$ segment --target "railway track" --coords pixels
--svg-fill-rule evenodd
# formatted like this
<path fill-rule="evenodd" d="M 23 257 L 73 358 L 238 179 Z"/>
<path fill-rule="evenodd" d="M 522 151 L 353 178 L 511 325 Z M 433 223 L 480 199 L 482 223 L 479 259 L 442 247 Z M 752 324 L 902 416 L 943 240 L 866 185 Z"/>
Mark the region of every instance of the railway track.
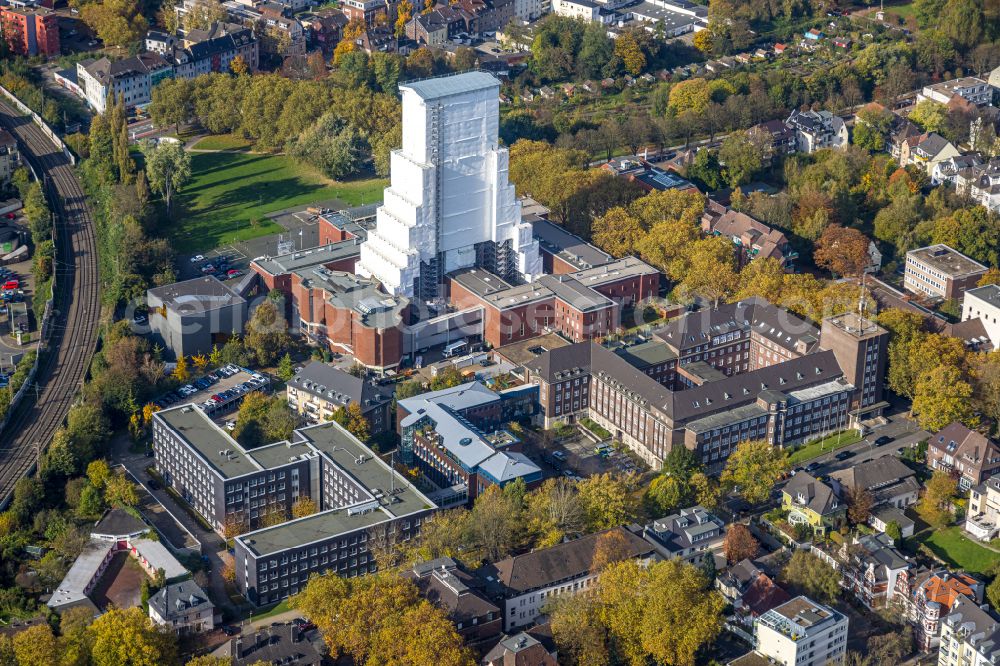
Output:
<path fill-rule="evenodd" d="M 30 163 L 44 183 L 55 220 L 56 247 L 54 307 L 50 334 L 37 372 L 28 393 L 12 413 L 0 436 L 0 508 L 9 504 L 16 482 L 35 471 L 39 456 L 63 422 L 84 381 L 97 343 L 100 305 L 97 247 L 94 221 L 87 204 L 84 192 L 68 159 L 28 117 L 22 116 L 8 103 L 0 100 L 0 124 L 14 135 L 20 147 L 22 158 Z"/>

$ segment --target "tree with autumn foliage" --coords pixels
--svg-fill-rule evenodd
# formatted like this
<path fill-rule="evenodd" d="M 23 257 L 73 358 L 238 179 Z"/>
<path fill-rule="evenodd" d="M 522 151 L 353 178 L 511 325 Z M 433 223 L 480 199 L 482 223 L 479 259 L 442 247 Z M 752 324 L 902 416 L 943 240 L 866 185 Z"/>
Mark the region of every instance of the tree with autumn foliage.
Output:
<path fill-rule="evenodd" d="M 749 504 L 761 504 L 767 500 L 774 486 L 788 469 L 787 455 L 785 451 L 771 445 L 766 439 L 741 441 L 730 455 L 720 479 L 721 483 L 728 488 L 735 489 Z"/>
<path fill-rule="evenodd" d="M 93 638 L 91 662 L 94 666 L 170 666 L 178 663 L 177 648 L 174 635 L 167 629 L 158 627 L 139 607 L 120 609 L 111 607 L 102 615 L 95 619 L 89 628 Z"/>
<path fill-rule="evenodd" d="M 860 486 L 854 486 L 849 488 L 846 497 L 846 501 L 848 508 L 847 515 L 852 524 L 859 525 L 867 523 L 869 517 L 874 504 L 874 498 L 868 490 Z"/>
<path fill-rule="evenodd" d="M 747 526 L 741 523 L 733 523 L 727 528 L 723 546 L 725 555 L 729 564 L 734 564 L 754 557 L 758 551 L 759 543 L 753 536 Z"/>
<path fill-rule="evenodd" d="M 596 541 L 590 569 L 591 573 L 599 573 L 605 570 L 609 565 L 623 561 L 628 558 L 630 553 L 627 540 L 621 529 L 616 528 L 599 535 Z"/>
<path fill-rule="evenodd" d="M 856 229 L 833 224 L 825 228 L 817 241 L 813 255 L 816 265 L 829 270 L 836 275 L 856 278 L 860 278 L 864 273 L 871 260 L 868 252 L 870 241 L 863 233 Z"/>
<path fill-rule="evenodd" d="M 437 666 L 474 666 L 475 662 L 471 651 L 463 645 L 461 638 L 442 610 L 420 597 L 416 585 L 394 572 L 385 572 L 349 579 L 336 576 L 314 576 L 300 593 L 291 598 L 290 605 L 316 624 L 332 656 L 349 655 L 356 664 L 433 664 Z"/>
<path fill-rule="evenodd" d="M 397 15 L 394 27 L 394 33 L 397 38 L 402 38 L 405 34 L 406 26 L 413 17 L 413 4 L 408 0 L 401 0 L 397 6 Z"/>
<path fill-rule="evenodd" d="M 301 496 L 293 502 L 291 509 L 292 518 L 299 518 L 315 514 L 318 510 L 316 502 L 308 496 Z"/>
<path fill-rule="evenodd" d="M 637 76 L 641 74 L 646 65 L 646 59 L 639 42 L 634 34 L 630 31 L 624 31 L 615 39 L 614 50 L 614 54 L 621 59 L 626 71 L 633 76 Z"/>

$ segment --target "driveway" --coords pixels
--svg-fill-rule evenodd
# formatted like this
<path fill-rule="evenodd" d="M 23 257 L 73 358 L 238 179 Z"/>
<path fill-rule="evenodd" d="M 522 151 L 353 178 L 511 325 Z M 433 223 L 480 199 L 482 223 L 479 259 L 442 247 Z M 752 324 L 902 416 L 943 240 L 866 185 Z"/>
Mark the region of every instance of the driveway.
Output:
<path fill-rule="evenodd" d="M 241 616 L 241 609 L 231 602 L 221 574 L 226 563 L 231 560 L 224 539 L 212 531 L 207 531 L 195 520 L 158 484 L 156 490 L 149 487 L 150 476 L 144 469 L 155 461 L 141 453 L 133 453 L 129 450 L 127 437 L 117 437 L 114 442 L 115 462 L 122 464 L 157 501 L 169 508 L 174 517 L 201 542 L 202 554 L 208 557 L 210 570 L 208 574 L 210 582 L 210 593 L 216 606 L 222 608 L 228 618 L 237 618 Z"/>

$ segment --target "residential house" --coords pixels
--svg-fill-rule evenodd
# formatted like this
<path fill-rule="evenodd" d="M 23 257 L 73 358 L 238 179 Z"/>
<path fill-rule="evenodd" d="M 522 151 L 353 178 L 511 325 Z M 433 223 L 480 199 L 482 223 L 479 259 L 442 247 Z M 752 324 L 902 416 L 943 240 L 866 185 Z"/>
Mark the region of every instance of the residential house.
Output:
<path fill-rule="evenodd" d="M 782 509 L 788 512 L 788 521 L 791 525 L 804 524 L 811 526 L 814 533 L 822 535 L 831 529 L 836 529 L 843 521 L 846 509 L 846 505 L 839 501 L 832 488 L 804 471 L 799 471 L 782 487 Z"/>
<path fill-rule="evenodd" d="M 913 566 L 909 559 L 898 550 L 887 535 L 881 533 L 856 537 L 851 542 L 839 547 L 832 545 L 814 544 L 811 552 L 837 570 L 841 576 L 841 586 L 850 592 L 869 609 L 883 608 L 895 600 L 897 592 L 897 577 Z"/>
<path fill-rule="evenodd" d="M 933 174 L 936 165 L 941 162 L 961 155 L 960 151 L 949 141 L 942 136 L 934 132 L 930 132 L 908 138 L 901 144 L 899 161 L 902 166 L 918 165 L 925 169 L 929 176 Z"/>
<path fill-rule="evenodd" d="M 728 209 L 710 201 L 707 205 L 701 220 L 702 231 L 707 235 L 722 236 L 731 239 L 739 266 L 743 266 L 756 259 L 774 258 L 787 270 L 791 270 L 798 254 L 792 247 L 784 233 L 761 222 L 747 214 Z"/>
<path fill-rule="evenodd" d="M 973 430 L 958 422 L 953 422 L 933 435 L 928 441 L 927 463 L 932 469 L 944 471 L 956 477 L 961 491 L 965 491 L 984 482 L 990 477 L 1000 473 L 1000 445 L 981 433 Z"/>
<path fill-rule="evenodd" d="M 582 537 L 520 555 L 509 557 L 481 568 L 476 574 L 483 580 L 487 593 L 503 610 L 504 632 L 537 623 L 543 616 L 543 608 L 554 598 L 564 595 L 572 595 L 591 589 L 599 575 L 593 568 L 597 542 L 613 531 L 621 537 L 623 547 L 620 554 L 625 558 L 648 562 L 656 556 L 654 547 L 629 529 L 618 527 Z"/>
<path fill-rule="evenodd" d="M 167 628 L 180 635 L 203 633 L 213 629 L 221 615 L 216 613 L 214 605 L 203 590 L 192 579 L 176 583 L 171 583 L 166 585 L 148 599 L 148 612 L 151 619 L 159 625 Z"/>
<path fill-rule="evenodd" d="M 376 381 L 352 375 L 338 368 L 319 361 L 311 361 L 301 369 L 287 382 L 286 395 L 289 406 L 299 414 L 314 423 L 330 420 L 339 409 L 346 409 L 352 404 L 358 405 L 369 426 L 371 436 L 376 437 L 392 429 L 392 392 L 382 388 Z"/>
<path fill-rule="evenodd" d="M 941 635 L 937 666 L 991 666 L 1000 660 L 1000 622 L 993 611 L 982 608 L 972 599 L 961 597 L 956 600 L 941 626 Z"/>
<path fill-rule="evenodd" d="M 436 5 L 430 12 L 418 14 L 406 25 L 406 36 L 415 41 L 418 45 L 437 46 L 444 44 L 461 32 L 469 32 L 473 17 L 465 10 L 459 6 L 441 5 Z"/>
<path fill-rule="evenodd" d="M 480 581 L 462 568 L 452 558 L 444 557 L 416 564 L 410 569 L 403 572 L 403 576 L 414 582 L 423 597 L 443 609 L 466 644 L 475 647 L 491 644 L 502 635 L 502 610 L 486 597 L 480 589 Z"/>
<path fill-rule="evenodd" d="M 991 105 L 993 101 L 994 90 L 986 80 L 971 76 L 924 86 L 917 96 L 916 102 L 929 100 L 948 105 L 956 96 L 976 106 L 982 106 Z"/>
<path fill-rule="evenodd" d="M 1000 158 L 992 158 L 984 164 L 969 169 L 960 174 L 960 182 L 956 187 L 956 191 L 967 194 L 970 198 L 994 212 L 1000 211 Z"/>
<path fill-rule="evenodd" d="M 946 300 L 961 299 L 966 291 L 976 286 L 981 278 L 987 271 L 987 267 L 944 244 L 938 244 L 907 251 L 903 285 L 906 290 L 916 294 L 925 294 L 930 297 Z"/>
<path fill-rule="evenodd" d="M 788 593 L 769 576 L 758 568 L 751 560 L 746 559 L 728 568 L 717 576 L 715 583 L 717 588 L 732 604 L 737 616 L 747 624 L 752 624 L 753 620 L 775 607 L 790 600 Z"/>
<path fill-rule="evenodd" d="M 756 128 L 771 136 L 772 156 L 778 156 L 794 154 L 798 149 L 798 142 L 796 130 L 785 122 L 778 119 L 774 119 L 757 125 Z"/>
<path fill-rule="evenodd" d="M 986 541 L 992 540 L 1000 530 L 1000 474 L 989 478 L 985 482 L 971 488 L 966 521 L 964 528 L 968 533 L 981 540 Z"/>
<path fill-rule="evenodd" d="M 960 194 L 968 192 L 975 173 L 979 171 L 976 167 L 983 166 L 983 160 L 979 153 L 971 153 L 950 157 L 935 163 L 931 173 L 931 185 L 936 186 L 944 184 L 949 184 Z"/>
<path fill-rule="evenodd" d="M 558 666 L 557 653 L 553 647 L 548 646 L 529 632 L 522 631 L 505 637 L 498 642 L 479 662 L 481 666 Z"/>
<path fill-rule="evenodd" d="M 907 119 L 894 114 L 890 126 L 890 134 L 888 144 L 888 150 L 891 157 L 901 164 L 904 164 L 908 155 L 911 142 L 924 134 L 922 129 Z"/>
<path fill-rule="evenodd" d="M 793 110 L 786 123 L 795 129 L 797 140 L 797 148 L 799 152 L 811 153 L 824 148 L 838 148 L 848 145 L 849 135 L 848 129 L 843 119 L 826 110 L 816 111 L 809 110 L 804 112 Z"/>
<path fill-rule="evenodd" d="M 894 523 L 899 527 L 901 538 L 908 538 L 913 535 L 915 527 L 915 522 L 907 516 L 901 509 L 888 505 L 883 505 L 873 509 L 870 513 L 867 523 L 879 532 L 886 532 L 891 522 Z"/>
<path fill-rule="evenodd" d="M 888 505 L 901 509 L 916 503 L 921 485 L 916 478 L 915 472 L 898 458 L 894 456 L 883 457 L 859 463 L 846 469 L 835 471 L 830 474 L 831 484 L 835 492 L 842 502 L 846 502 L 849 493 L 858 488 L 868 491 L 874 499 L 873 507 Z"/>
<path fill-rule="evenodd" d="M 642 535 L 656 550 L 665 559 L 679 558 L 687 562 L 699 564 L 708 556 L 713 556 L 721 551 L 725 537 L 725 525 L 723 521 L 700 506 L 695 506 L 646 524 Z"/>
<path fill-rule="evenodd" d="M 845 662 L 849 621 L 847 616 L 829 607 L 817 603 L 802 595 L 764 613 L 754 625 L 754 651 L 732 662 L 741 666 L 755 664 L 784 664 L 790 666 L 838 666 Z"/>
<path fill-rule="evenodd" d="M 924 569 L 919 571 L 909 570 L 901 573 L 897 580 L 897 592 L 901 607 L 901 613 L 905 619 L 914 625 L 916 642 L 919 650 L 928 653 L 939 646 L 941 632 L 941 620 L 948 615 L 959 599 L 967 599 L 977 603 L 983 603 L 984 583 L 966 572 L 952 573 L 945 569 L 929 570 Z"/>
<path fill-rule="evenodd" d="M 213 652 L 211 656 L 226 659 L 234 666 L 251 666 L 255 664 L 280 664 L 284 666 L 320 666 L 326 662 L 326 649 L 321 638 L 311 642 L 295 624 L 276 624 L 258 629 L 250 628 L 231 638 Z"/>
<path fill-rule="evenodd" d="M 820 30 L 815 28 L 811 28 L 803 34 L 804 39 L 815 42 L 822 40 L 826 35 Z"/>

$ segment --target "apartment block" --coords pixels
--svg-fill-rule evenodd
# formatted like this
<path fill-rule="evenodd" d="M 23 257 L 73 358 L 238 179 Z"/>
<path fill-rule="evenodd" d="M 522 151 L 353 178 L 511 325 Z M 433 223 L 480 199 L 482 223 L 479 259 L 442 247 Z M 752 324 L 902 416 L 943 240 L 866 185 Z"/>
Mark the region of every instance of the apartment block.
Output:
<path fill-rule="evenodd" d="M 925 86 L 917 96 L 917 102 L 928 100 L 947 105 L 956 97 L 977 106 L 992 105 L 994 90 L 987 81 L 977 77 L 964 77 Z"/>
<path fill-rule="evenodd" d="M 54 57 L 60 55 L 60 46 L 57 14 L 49 8 L 41 6 L 28 6 L 16 7 L 12 5 L 0 7 L 0 26 L 5 40 L 12 52 L 17 55 Z"/>
<path fill-rule="evenodd" d="M 123 99 L 127 108 L 146 105 L 151 101 L 151 90 L 161 81 L 173 77 L 173 66 L 162 56 L 156 53 L 144 52 L 125 59 L 113 61 L 106 57 L 84 60 L 77 63 L 77 80 L 87 103 L 96 113 L 104 113 L 109 95 Z"/>
<path fill-rule="evenodd" d="M 848 145 L 849 136 L 848 129 L 842 118 L 827 111 L 804 111 L 793 110 L 786 123 L 795 130 L 796 134 L 798 152 L 811 153 L 824 148 L 838 148 Z"/>
<path fill-rule="evenodd" d="M 932 570 L 921 569 L 902 572 L 897 580 L 897 590 L 902 615 L 915 627 L 915 639 L 920 650 L 928 653 L 940 645 L 941 622 L 949 613 L 959 599 L 968 599 L 980 604 L 983 601 L 984 583 L 966 572 L 952 573 L 944 569 Z"/>
<path fill-rule="evenodd" d="M 977 605 L 973 600 L 966 598 L 958 598 L 941 624 L 941 636 L 937 662 L 939 666 L 991 666 L 1000 660 L 1000 624 L 994 613 Z"/>
<path fill-rule="evenodd" d="M 845 662 L 848 627 L 848 618 L 834 609 L 817 603 L 802 595 L 763 614 L 755 623 L 755 652 L 774 663 L 786 666 L 833 666 Z"/>
<path fill-rule="evenodd" d="M 643 537 L 654 546 L 660 556 L 666 559 L 678 558 L 693 564 L 700 565 L 706 557 L 713 557 L 722 550 L 725 534 L 725 525 L 721 519 L 700 506 L 694 506 L 654 521 L 646 525 L 643 531 Z"/>
<path fill-rule="evenodd" d="M 964 528 L 968 533 L 981 540 L 986 541 L 992 540 L 1000 531 L 1000 476 L 994 475 L 984 482 L 970 489 L 969 507 Z"/>
<path fill-rule="evenodd" d="M 944 244 L 938 244 L 906 252 L 904 280 L 904 288 L 913 293 L 946 300 L 961 299 L 967 290 L 975 287 L 981 278 L 987 272 L 987 267 Z"/>
<path fill-rule="evenodd" d="M 241 533 L 234 541 L 238 588 L 255 605 L 274 603 L 302 589 L 310 575 L 329 572 L 350 578 L 377 570 L 371 547 L 389 547 L 416 535 L 423 520 L 435 512 L 438 506 L 344 429 L 332 422 L 296 430 L 292 439 L 247 451 L 199 410 L 187 404 L 155 413 L 152 435 L 157 469 L 169 485 L 220 533 Z M 285 518 L 298 497 L 310 497 L 316 504 L 319 512 L 270 527 L 262 527 L 276 517 Z"/>

